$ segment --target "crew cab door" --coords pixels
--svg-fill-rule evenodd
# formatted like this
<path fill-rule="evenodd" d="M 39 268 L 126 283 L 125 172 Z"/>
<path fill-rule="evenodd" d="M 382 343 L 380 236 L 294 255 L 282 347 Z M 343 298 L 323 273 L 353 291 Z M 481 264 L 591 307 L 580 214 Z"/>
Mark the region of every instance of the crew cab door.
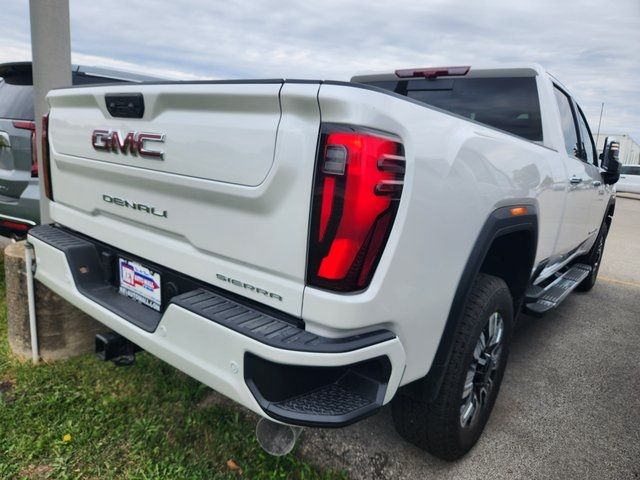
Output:
<path fill-rule="evenodd" d="M 565 211 L 558 235 L 556 252 L 563 256 L 571 253 L 587 239 L 591 229 L 591 211 L 594 193 L 594 167 L 597 172 L 597 167 L 589 164 L 581 158 L 580 138 L 576 111 L 572 99 L 558 86 L 554 84 L 554 91 L 560 114 L 560 119 L 565 145 L 565 149 L 559 152 L 565 167 L 566 177 L 566 190 Z"/>
<path fill-rule="evenodd" d="M 586 170 L 588 177 L 588 181 L 593 190 L 590 211 L 588 219 L 588 237 L 597 235 L 601 225 L 607 203 L 607 197 L 605 194 L 605 186 L 598 164 L 597 153 L 590 129 L 583 112 L 577 104 L 574 104 L 576 109 L 577 116 L 580 150 L 580 157 L 586 164 Z"/>

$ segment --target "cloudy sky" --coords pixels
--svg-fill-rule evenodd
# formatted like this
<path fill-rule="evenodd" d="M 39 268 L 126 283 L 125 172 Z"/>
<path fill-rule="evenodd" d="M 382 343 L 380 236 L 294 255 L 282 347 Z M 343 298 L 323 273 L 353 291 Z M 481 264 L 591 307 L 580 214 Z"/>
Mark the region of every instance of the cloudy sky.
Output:
<path fill-rule="evenodd" d="M 596 131 L 601 102 L 605 102 L 602 132 L 629 132 L 640 142 L 640 0 L 399 0 L 391 1 L 285 0 L 245 1 L 223 0 L 113 0 L 106 2 L 87 0 L 70 0 L 72 59 L 74 63 L 108 66 L 177 78 L 257 78 L 264 77 L 348 79 L 352 73 L 420 66 L 509 64 L 527 62 L 540 62 L 572 90 Z M 31 59 L 28 4 L 26 0 L 4 0 L 0 20 L 0 62 Z"/>

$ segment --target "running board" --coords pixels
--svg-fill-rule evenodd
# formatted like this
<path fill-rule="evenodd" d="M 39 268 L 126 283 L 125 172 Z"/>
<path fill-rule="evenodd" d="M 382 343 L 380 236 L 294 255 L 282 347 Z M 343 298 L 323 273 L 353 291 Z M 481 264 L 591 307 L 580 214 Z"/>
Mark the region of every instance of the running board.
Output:
<path fill-rule="evenodd" d="M 525 295 L 525 301 L 524 312 L 536 316 L 540 316 L 555 308 L 588 276 L 591 271 L 591 267 L 583 264 L 575 264 L 568 270 L 560 275 L 546 287 L 534 286 L 530 286 Z"/>

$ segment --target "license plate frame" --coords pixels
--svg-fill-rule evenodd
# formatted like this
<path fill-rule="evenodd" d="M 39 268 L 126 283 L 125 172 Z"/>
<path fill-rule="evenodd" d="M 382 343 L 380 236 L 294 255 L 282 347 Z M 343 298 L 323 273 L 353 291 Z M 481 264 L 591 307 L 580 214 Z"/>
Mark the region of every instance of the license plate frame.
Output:
<path fill-rule="evenodd" d="M 118 293 L 146 306 L 157 312 L 161 312 L 162 302 L 162 277 L 161 273 L 148 266 L 143 263 L 123 257 L 118 257 Z"/>

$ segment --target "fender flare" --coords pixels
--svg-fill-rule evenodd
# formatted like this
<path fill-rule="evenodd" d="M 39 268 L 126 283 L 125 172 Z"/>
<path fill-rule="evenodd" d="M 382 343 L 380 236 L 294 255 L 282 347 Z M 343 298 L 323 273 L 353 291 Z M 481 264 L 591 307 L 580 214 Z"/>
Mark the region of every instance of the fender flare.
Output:
<path fill-rule="evenodd" d="M 606 209 L 605 210 L 603 222 L 608 220 L 608 227 L 610 227 L 611 222 L 615 212 L 616 200 L 616 196 L 612 194 L 609 198 Z"/>
<path fill-rule="evenodd" d="M 449 360 L 453 343 L 453 339 L 464 307 L 476 277 L 493 243 L 497 238 L 514 232 L 527 231 L 533 234 L 535 240 L 534 244 L 537 248 L 538 234 L 538 210 L 534 204 L 524 203 L 519 203 L 498 208 L 491 213 L 482 227 L 466 263 L 459 281 L 441 337 L 440 342 L 429 371 L 423 378 L 427 401 L 433 401 L 439 392 Z M 523 207 L 527 207 L 527 213 L 523 215 L 512 215 L 510 210 L 514 207 Z M 537 252 L 533 251 L 533 259 Z"/>

